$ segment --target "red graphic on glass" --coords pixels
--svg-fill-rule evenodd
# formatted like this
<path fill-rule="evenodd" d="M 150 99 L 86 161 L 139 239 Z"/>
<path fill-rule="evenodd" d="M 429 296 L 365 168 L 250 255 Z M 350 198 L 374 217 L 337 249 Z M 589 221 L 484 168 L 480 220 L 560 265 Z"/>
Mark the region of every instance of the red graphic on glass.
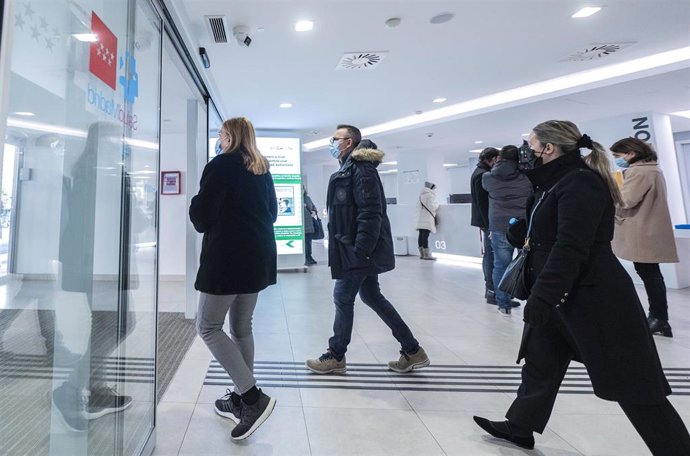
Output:
<path fill-rule="evenodd" d="M 97 40 L 91 43 L 90 52 L 89 70 L 114 90 L 116 89 L 117 48 L 117 38 L 96 14 L 92 11 L 91 32 L 96 36 Z"/>

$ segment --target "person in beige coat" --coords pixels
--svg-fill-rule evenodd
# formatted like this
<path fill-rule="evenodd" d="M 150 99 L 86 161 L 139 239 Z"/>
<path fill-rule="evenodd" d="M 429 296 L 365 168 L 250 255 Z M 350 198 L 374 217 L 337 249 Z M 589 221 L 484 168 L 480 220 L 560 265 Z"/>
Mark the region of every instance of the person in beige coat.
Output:
<path fill-rule="evenodd" d="M 439 206 L 435 193 L 435 184 L 426 181 L 421 191 L 417 205 L 417 221 L 416 228 L 419 232 L 418 241 L 418 247 L 420 255 L 420 259 L 427 260 L 436 260 L 431 254 L 428 244 L 430 233 L 436 233 L 436 216 Z"/>
<path fill-rule="evenodd" d="M 623 201 L 616 209 L 616 222 L 612 246 L 615 254 L 619 257 L 633 262 L 636 271 L 642 280 L 648 296 L 649 306 L 648 324 L 652 333 L 672 338 L 672 330 L 668 320 L 668 309 L 665 283 L 659 267 L 659 263 L 671 263 L 678 262 L 678 258 L 671 219 L 668 206 L 665 180 L 657 162 L 657 154 L 648 143 L 635 138 L 626 138 L 618 141 L 611 146 L 617 165 L 624 170 L 621 190 Z"/>

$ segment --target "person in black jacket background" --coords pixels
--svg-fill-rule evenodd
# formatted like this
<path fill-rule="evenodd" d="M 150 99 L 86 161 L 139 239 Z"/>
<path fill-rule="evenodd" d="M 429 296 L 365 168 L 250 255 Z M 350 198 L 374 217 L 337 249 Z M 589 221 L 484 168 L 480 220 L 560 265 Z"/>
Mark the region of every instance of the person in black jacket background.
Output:
<path fill-rule="evenodd" d="M 341 162 L 340 170 L 330 176 L 327 193 L 328 227 L 328 255 L 332 278 L 336 280 L 333 293 L 336 311 L 333 327 L 334 334 L 329 340 L 329 349 L 318 358 L 306 360 L 306 367 L 317 374 L 342 373 L 346 371 L 345 354 L 351 338 L 354 314 L 354 302 L 358 293 L 364 303 L 373 309 L 392 331 L 393 335 L 401 344 L 400 359 L 387 363 L 390 369 L 397 372 L 409 372 L 429 365 L 429 358 L 391 303 L 381 293 L 377 275 L 394 269 L 395 265 L 391 230 L 383 187 L 376 168 L 382 162 L 384 154 L 370 140 L 361 140 L 360 130 L 350 125 L 339 125 L 330 145 L 330 154 Z"/>
<path fill-rule="evenodd" d="M 225 369 L 233 380 L 234 390 L 215 402 L 215 409 L 219 415 L 240 420 L 230 434 L 233 440 L 241 440 L 249 436 L 271 414 L 276 402 L 256 387 L 256 380 L 253 374 L 254 350 L 252 319 L 259 291 L 276 282 L 277 256 L 273 225 L 277 218 L 277 200 L 268 161 L 260 153 L 256 146 L 254 127 L 247 118 L 234 118 L 224 122 L 218 134 L 222 153 L 213 158 L 204 168 L 198 194 L 191 200 L 190 218 L 196 230 L 204 234 L 199 269 L 194 287 L 201 292 L 196 330 L 216 359 Z M 229 315 L 231 338 L 223 330 L 225 315 Z"/>
<path fill-rule="evenodd" d="M 529 137 L 529 144 L 539 165 L 527 173 L 537 192 L 528 206 L 533 218 L 527 271 L 530 294 L 524 309 L 525 326 L 518 360 L 526 359 L 517 396 L 506 415 L 507 421 L 492 421 L 479 417 L 473 419 L 492 436 L 508 440 L 524 448 L 534 448 L 533 432 L 542 433 L 548 421 L 561 383 L 571 361 L 575 359 L 585 364 L 595 394 L 600 398 L 617 402 L 654 455 L 690 455 L 690 436 L 681 419 L 666 397 L 671 391 L 664 374 L 644 312 L 631 279 L 610 248 L 614 227 L 614 202 L 621 202 L 621 195 L 610 171 L 610 163 L 602 146 L 581 133 L 574 123 L 566 121 L 547 121 L 535 127 Z M 524 221 L 520 230 L 511 230 L 509 238 L 516 244 L 524 243 Z M 580 154 L 582 147 L 593 151 L 583 159 Z"/>
<path fill-rule="evenodd" d="M 480 228 L 483 246 L 482 268 L 485 282 L 485 298 L 488 304 L 497 304 L 494 285 L 492 276 L 493 272 L 493 263 L 494 259 L 489 232 L 489 196 L 487 191 L 482 187 L 482 177 L 484 173 L 489 172 L 498 159 L 499 151 L 495 148 L 491 147 L 487 147 L 480 153 L 478 163 L 471 177 L 471 225 Z"/>

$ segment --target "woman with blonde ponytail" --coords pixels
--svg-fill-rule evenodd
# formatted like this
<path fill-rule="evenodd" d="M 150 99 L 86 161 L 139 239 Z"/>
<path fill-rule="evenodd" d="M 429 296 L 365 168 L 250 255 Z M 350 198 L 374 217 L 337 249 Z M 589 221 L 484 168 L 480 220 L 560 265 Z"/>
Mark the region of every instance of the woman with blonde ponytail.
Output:
<path fill-rule="evenodd" d="M 666 397 L 671 391 L 664 374 L 644 312 L 631 279 L 611 249 L 614 227 L 614 202 L 620 202 L 621 195 L 611 174 L 609 161 L 602 146 L 580 132 L 573 122 L 552 120 L 536 125 L 527 140 L 534 157 L 534 168 L 526 172 L 535 189 L 535 196 L 528 203 L 527 214 L 531 216 L 527 278 L 530 294 L 523 312 L 525 324 L 518 360 L 525 359 L 520 387 L 504 421 L 493 421 L 475 416 L 475 422 L 488 433 L 524 448 L 534 448 L 533 432 L 542 433 L 548 421 L 560 386 L 570 362 L 575 358 L 586 366 L 595 394 L 604 400 L 617 401 L 654 456 L 690 454 L 690 435 L 676 411 Z M 525 243 L 525 221 L 511 226 L 507 237 L 515 244 Z M 582 158 L 581 149 L 590 149 L 590 153 Z"/>
<path fill-rule="evenodd" d="M 231 377 L 234 387 L 214 403 L 216 413 L 237 422 L 231 432 L 231 440 L 243 440 L 253 433 L 272 413 L 276 401 L 257 388 L 254 373 L 254 340 L 252 330 L 252 319 L 259 292 L 276 282 L 277 260 L 273 225 L 277 217 L 277 199 L 268 162 L 257 149 L 254 128 L 248 119 L 242 117 L 225 120 L 220 130 L 216 149 L 219 153 L 204 167 L 198 194 L 191 200 L 190 218 L 196 230 L 204 235 L 195 287 L 200 293 L 197 321 L 197 332 L 214 356 Z M 222 330 L 227 315 L 230 327 L 230 337 Z"/>

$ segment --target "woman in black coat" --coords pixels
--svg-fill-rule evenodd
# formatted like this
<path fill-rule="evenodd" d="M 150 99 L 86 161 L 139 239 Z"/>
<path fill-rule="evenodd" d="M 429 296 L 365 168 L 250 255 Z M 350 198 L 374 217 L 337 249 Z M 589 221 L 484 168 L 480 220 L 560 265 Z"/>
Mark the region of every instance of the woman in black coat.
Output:
<path fill-rule="evenodd" d="M 530 294 L 524 309 L 525 326 L 518 361 L 525 357 L 521 385 L 504 421 L 492 421 L 479 417 L 473 418 L 483 429 L 495 437 L 508 440 L 524 448 L 534 448 L 533 432 L 542 433 L 550 416 L 558 390 L 571 360 L 581 361 L 587 369 L 595 394 L 602 399 L 617 401 L 654 455 L 690 455 L 690 436 L 681 419 L 666 397 L 671 391 L 664 375 L 652 336 L 648 328 L 644 312 L 631 279 L 611 250 L 614 225 L 614 202 L 620 201 L 620 194 L 610 172 L 610 165 L 603 147 L 579 131 L 574 123 L 566 121 L 547 121 L 535 127 L 529 137 L 529 144 L 535 157 L 535 167 L 526 173 L 536 189 L 528 211 L 533 218 L 527 271 Z M 522 222 L 522 236 L 517 234 L 519 224 L 512 231 L 511 236 L 516 243 L 524 241 L 526 225 Z M 592 149 L 591 153 L 583 159 L 579 148 Z"/>
<path fill-rule="evenodd" d="M 259 291 L 276 282 L 276 248 L 273 225 L 277 217 L 277 200 L 268 161 L 257 150 L 254 128 L 247 118 L 233 118 L 223 123 L 219 133 L 222 152 L 207 164 L 202 175 L 199 192 L 191 201 L 190 218 L 196 230 L 204 234 L 199 269 L 194 287 L 201 292 L 197 320 L 197 331 L 216 359 L 226 370 L 233 380 L 234 390 L 215 402 L 215 410 L 219 415 L 240 420 L 231 433 L 232 440 L 241 440 L 249 436 L 271 414 L 276 402 L 257 388 L 253 373 L 254 349 L 252 318 Z M 231 338 L 222 329 L 227 314 L 229 318 Z"/>

